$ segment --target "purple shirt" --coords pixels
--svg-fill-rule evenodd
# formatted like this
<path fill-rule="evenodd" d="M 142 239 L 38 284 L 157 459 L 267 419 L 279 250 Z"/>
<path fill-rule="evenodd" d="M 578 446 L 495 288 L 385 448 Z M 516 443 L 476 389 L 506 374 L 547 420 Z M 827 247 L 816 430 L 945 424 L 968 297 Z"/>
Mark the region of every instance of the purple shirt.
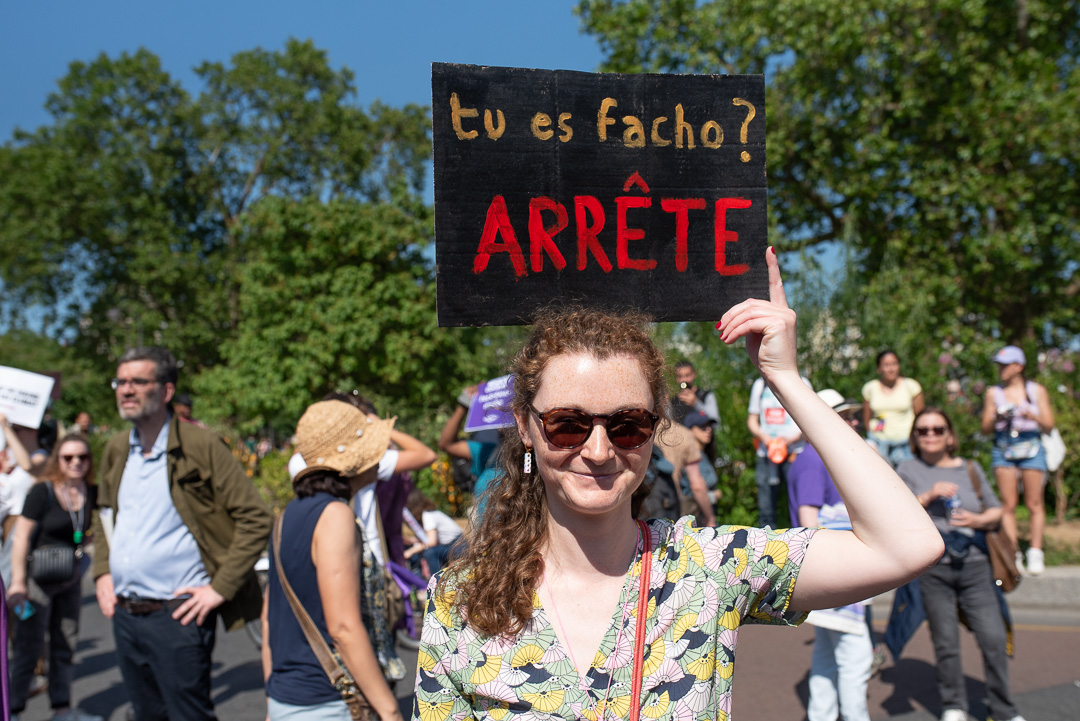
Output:
<path fill-rule="evenodd" d="M 808 444 L 792 465 L 788 474 L 788 489 L 790 513 L 793 527 L 799 526 L 798 513 L 799 506 L 813 506 L 819 508 L 819 516 L 818 525 L 828 528 L 839 529 L 851 529 L 850 520 L 847 514 L 846 508 L 819 455 L 812 446 Z"/>

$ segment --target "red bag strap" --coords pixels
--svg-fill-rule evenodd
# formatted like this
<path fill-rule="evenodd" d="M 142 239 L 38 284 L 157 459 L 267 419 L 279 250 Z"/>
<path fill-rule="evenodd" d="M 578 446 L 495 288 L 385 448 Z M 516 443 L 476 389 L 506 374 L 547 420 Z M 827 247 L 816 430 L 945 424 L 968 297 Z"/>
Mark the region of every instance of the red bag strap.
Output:
<path fill-rule="evenodd" d="M 631 693 L 631 704 L 628 719 L 635 720 L 639 718 L 641 688 L 642 682 L 645 633 L 645 620 L 648 608 L 651 568 L 652 563 L 651 554 L 651 532 L 643 521 L 636 520 L 642 535 L 643 543 L 636 627 L 634 638 L 634 660 Z"/>

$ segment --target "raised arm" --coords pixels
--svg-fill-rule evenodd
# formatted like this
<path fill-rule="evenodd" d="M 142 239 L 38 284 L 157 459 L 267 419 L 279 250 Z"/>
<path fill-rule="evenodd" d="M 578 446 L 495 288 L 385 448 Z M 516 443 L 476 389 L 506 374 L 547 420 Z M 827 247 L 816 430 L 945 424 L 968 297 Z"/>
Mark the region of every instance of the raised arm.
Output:
<path fill-rule="evenodd" d="M 441 431 L 438 447 L 453 458 L 471 459 L 471 452 L 467 441 L 459 438 L 460 429 L 468 411 L 464 406 L 457 404 L 454 410 Z"/>
<path fill-rule="evenodd" d="M 7 446 L 10 450 L 15 461 L 23 470 L 29 472 L 31 469 L 31 461 L 29 453 L 18 437 L 13 426 L 4 414 L 0 414 L 0 431 L 2 431 L 6 440 Z"/>
<path fill-rule="evenodd" d="M 744 337 L 750 358 L 819 454 L 844 501 L 852 521 L 853 532 L 819 530 L 808 547 L 791 603 L 792 611 L 834 607 L 862 600 L 910 581 L 931 566 L 943 553 L 943 541 L 926 513 L 891 467 L 801 380 L 796 364 L 796 314 L 788 307 L 775 254 L 771 247 L 766 255 L 769 274 L 770 301 L 750 299 L 728 310 L 720 324 L 723 342 L 730 344 Z"/>
<path fill-rule="evenodd" d="M 437 457 L 434 451 L 418 439 L 395 428 L 391 430 L 390 441 L 397 445 L 400 452 L 393 472 L 398 473 L 422 469 L 432 464 Z"/>

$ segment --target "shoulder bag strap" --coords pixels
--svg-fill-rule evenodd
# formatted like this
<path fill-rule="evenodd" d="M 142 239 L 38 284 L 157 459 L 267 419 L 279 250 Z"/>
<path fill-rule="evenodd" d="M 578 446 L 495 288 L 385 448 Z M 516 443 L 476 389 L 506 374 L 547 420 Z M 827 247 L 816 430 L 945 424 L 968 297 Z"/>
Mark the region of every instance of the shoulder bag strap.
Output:
<path fill-rule="evenodd" d="M 634 638 L 634 661 L 632 677 L 631 698 L 631 704 L 628 719 L 633 720 L 639 719 L 640 701 L 643 670 L 643 664 L 645 633 L 645 620 L 648 608 L 652 559 L 651 558 L 651 532 L 643 521 L 636 520 L 642 535 L 643 549 L 642 553 L 636 627 Z"/>
<path fill-rule="evenodd" d="M 293 591 L 285 575 L 280 556 L 281 533 L 284 515 L 283 510 L 276 519 L 273 537 L 273 549 L 275 564 L 279 581 L 295 616 L 304 633 L 309 644 L 323 669 L 326 673 L 332 685 L 336 686 L 344 673 L 341 667 L 334 658 L 331 650 L 312 619 L 300 602 Z M 264 639 L 264 643 L 269 643 L 269 639 Z"/>
<path fill-rule="evenodd" d="M 982 484 L 971 460 L 965 460 L 970 481 L 972 487 L 975 492 L 980 504 L 981 509 L 985 511 L 986 506 L 983 497 Z"/>

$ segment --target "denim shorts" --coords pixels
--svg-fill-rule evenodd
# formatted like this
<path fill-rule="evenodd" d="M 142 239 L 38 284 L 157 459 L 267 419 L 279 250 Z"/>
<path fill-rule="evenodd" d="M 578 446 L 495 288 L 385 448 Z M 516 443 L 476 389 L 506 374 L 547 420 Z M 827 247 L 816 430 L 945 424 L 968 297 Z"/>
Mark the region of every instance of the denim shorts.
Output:
<path fill-rule="evenodd" d="M 1009 437 L 1000 433 L 996 435 L 995 442 L 992 448 L 991 463 L 992 468 L 1004 467 L 1009 468 L 1017 468 L 1021 470 L 1034 470 L 1046 472 L 1048 469 L 1047 465 L 1045 448 L 1040 444 L 1038 452 L 1034 456 L 1024 459 L 1006 459 L 1004 454 L 1005 450 L 1004 443 Z M 1041 437 L 1039 433 L 1033 431 L 1020 433 L 1016 441 L 1028 441 L 1037 440 Z"/>
<path fill-rule="evenodd" d="M 267 699 L 268 718 L 272 721 L 353 721 L 348 707 L 343 700 L 337 700 L 311 705 L 301 706 L 293 705 L 278 701 L 272 698 Z"/>

